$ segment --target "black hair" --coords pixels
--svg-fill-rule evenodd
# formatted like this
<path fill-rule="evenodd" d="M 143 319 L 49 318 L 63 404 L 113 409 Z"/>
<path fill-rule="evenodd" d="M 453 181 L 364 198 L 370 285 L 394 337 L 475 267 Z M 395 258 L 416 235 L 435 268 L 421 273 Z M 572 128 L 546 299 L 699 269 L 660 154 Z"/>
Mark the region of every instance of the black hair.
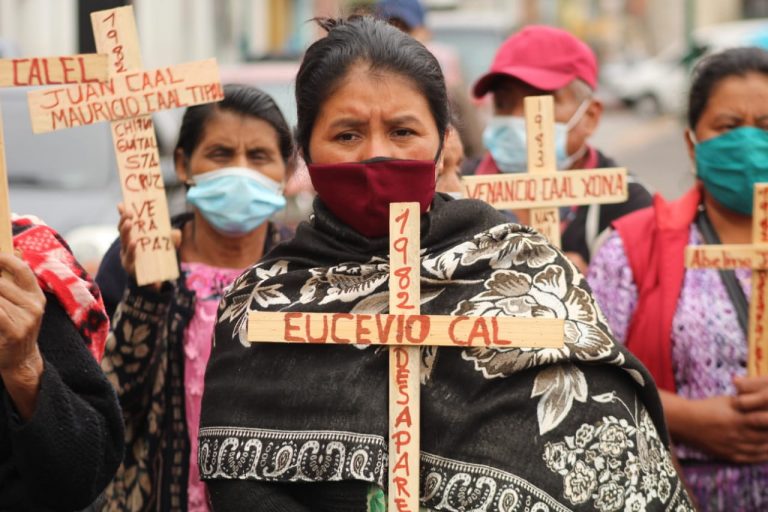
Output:
<path fill-rule="evenodd" d="M 754 72 L 768 76 L 768 51 L 754 47 L 744 47 L 726 50 L 706 57 L 697 64 L 692 75 L 692 84 L 689 92 L 687 121 L 690 128 L 695 129 L 698 122 L 703 114 L 713 90 L 722 80 L 732 76 L 744 76 L 749 73 Z"/>
<path fill-rule="evenodd" d="M 176 149 L 181 151 L 188 160 L 202 139 L 205 127 L 216 111 L 226 111 L 244 116 L 258 118 L 270 124 L 277 133 L 280 152 L 288 173 L 293 172 L 295 151 L 292 133 L 283 115 L 272 97 L 262 90 L 252 86 L 237 84 L 228 84 L 223 87 L 224 99 L 217 103 L 211 103 L 189 107 L 185 112 L 183 117 Z"/>
<path fill-rule="evenodd" d="M 296 138 L 306 160 L 310 162 L 309 143 L 317 116 L 322 106 L 354 64 L 365 63 L 373 70 L 382 70 L 396 73 L 412 81 L 427 101 L 440 135 L 441 148 L 450 118 L 448 98 L 444 78 L 438 61 L 422 44 L 403 32 L 381 20 L 368 16 L 354 16 L 347 19 L 316 18 L 316 22 L 328 32 L 327 36 L 313 43 L 306 52 L 297 75 L 295 88 L 298 118 Z"/>

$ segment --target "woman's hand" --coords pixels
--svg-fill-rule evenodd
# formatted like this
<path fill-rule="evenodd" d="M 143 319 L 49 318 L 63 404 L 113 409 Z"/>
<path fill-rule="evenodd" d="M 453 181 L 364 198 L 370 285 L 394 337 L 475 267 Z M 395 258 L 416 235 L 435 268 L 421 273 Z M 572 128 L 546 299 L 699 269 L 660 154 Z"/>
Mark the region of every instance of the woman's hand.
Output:
<path fill-rule="evenodd" d="M 768 377 L 735 377 L 733 381 L 738 393 L 736 397 L 734 397 L 735 405 L 739 410 L 745 413 L 755 413 L 768 419 Z"/>
<path fill-rule="evenodd" d="M 580 254 L 576 252 L 564 252 L 565 256 L 573 263 L 582 274 L 586 276 L 588 273 L 588 264 Z"/>
<path fill-rule="evenodd" d="M 768 462 L 768 411 L 758 409 L 746 411 L 739 406 L 739 397 L 721 396 L 698 400 L 690 400 L 662 390 L 661 394 L 665 412 L 673 438 L 700 449 L 718 458 L 732 462 L 746 464 Z"/>
<path fill-rule="evenodd" d="M 120 217 L 118 226 L 120 241 L 120 255 L 121 263 L 124 269 L 131 277 L 135 279 L 135 257 L 137 241 L 132 236 L 133 218 L 133 214 L 127 209 L 123 203 L 119 203 L 117 207 Z"/>
<path fill-rule="evenodd" d="M 2 274 L 0 281 L 0 377 L 16 408 L 22 418 L 27 420 L 34 413 L 43 367 L 43 361 L 37 343 L 46 303 L 46 299 L 32 271 L 24 261 L 14 255 L 0 254 L 0 270 Z"/>
<path fill-rule="evenodd" d="M 135 280 L 136 276 L 136 266 L 135 268 L 137 242 L 132 233 L 134 215 L 122 202 L 117 206 L 120 217 L 118 226 L 120 241 L 120 255 L 121 263 L 126 272 Z M 178 249 L 181 242 L 181 230 L 174 229 L 171 233 L 171 237 L 174 244 Z M 152 286 L 159 288 L 162 283 L 156 283 Z"/>

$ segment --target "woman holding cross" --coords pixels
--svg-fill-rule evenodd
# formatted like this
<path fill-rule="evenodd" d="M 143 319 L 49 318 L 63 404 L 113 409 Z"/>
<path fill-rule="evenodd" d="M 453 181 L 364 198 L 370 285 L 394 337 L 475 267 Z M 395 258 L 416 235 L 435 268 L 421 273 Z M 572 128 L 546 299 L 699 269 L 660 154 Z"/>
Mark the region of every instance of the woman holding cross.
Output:
<path fill-rule="evenodd" d="M 122 459 L 124 447 L 122 418 L 115 394 L 99 367 L 109 326 L 99 290 L 57 233 L 37 219 L 13 216 L 12 227 L 14 254 L 0 254 L 0 413 L 0 511 L 69 511 L 82 509 L 96 499 L 110 481 Z"/>
<path fill-rule="evenodd" d="M 384 22 L 363 17 L 319 22 L 329 34 L 308 48 L 297 77 L 298 143 L 318 195 L 311 220 L 300 225 L 293 240 L 275 248 L 234 283 L 219 309 L 213 353 L 207 370 L 201 422 L 199 462 L 216 510 L 307 511 L 384 510 L 387 460 L 387 351 L 370 346 L 250 344 L 245 331 L 249 311 L 386 314 L 389 302 L 388 211 L 392 202 L 419 202 L 421 213 L 421 314 L 512 316 L 565 319 L 565 346 L 560 349 L 423 348 L 421 378 L 421 505 L 435 510 L 595 510 L 690 510 L 690 503 L 672 465 L 660 405 L 651 377 L 631 355 L 615 344 L 577 269 L 537 232 L 511 223 L 485 203 L 435 193 L 436 170 L 443 156 L 449 116 L 445 84 L 437 61 L 421 44 Z"/>
<path fill-rule="evenodd" d="M 175 156 L 177 176 L 188 185 L 187 199 L 193 208 L 173 221 L 179 233 L 180 279 L 139 288 L 134 279 L 136 241 L 132 234 L 133 215 L 121 208 L 120 239 L 108 252 L 96 278 L 104 292 L 108 310 L 116 310 L 102 366 L 118 393 L 126 421 L 127 457 L 107 492 L 106 510 L 186 510 L 200 512 L 208 510 L 208 500 L 197 470 L 196 447 L 204 373 L 211 347 L 211 338 L 216 310 L 224 289 L 247 267 L 258 261 L 264 253 L 291 233 L 267 220 L 286 204 L 281 191 L 283 181 L 292 172 L 294 151 L 292 133 L 271 96 L 251 86 L 226 85 L 222 102 L 191 107 L 184 114 Z"/>
<path fill-rule="evenodd" d="M 690 90 L 686 141 L 698 180 L 696 187 L 674 203 L 656 197 L 653 207 L 625 217 L 614 224 L 615 230 L 594 258 L 588 278 L 616 337 L 648 367 L 659 387 L 669 427 L 686 479 L 702 510 L 765 510 L 768 506 L 768 381 L 765 377 L 746 378 L 748 302 L 751 270 L 684 269 L 684 248 L 706 244 L 747 244 L 752 242 L 753 191 L 755 183 L 768 182 L 768 52 L 755 48 L 739 48 L 712 55 L 697 65 Z"/>

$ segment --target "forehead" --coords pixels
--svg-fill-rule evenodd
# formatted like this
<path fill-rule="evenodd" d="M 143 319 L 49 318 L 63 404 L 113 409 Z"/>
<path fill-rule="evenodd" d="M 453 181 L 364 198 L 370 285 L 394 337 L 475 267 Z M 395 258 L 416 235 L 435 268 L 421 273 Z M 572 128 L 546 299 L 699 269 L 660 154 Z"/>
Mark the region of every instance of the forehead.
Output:
<path fill-rule="evenodd" d="M 768 104 L 764 103 L 768 96 L 768 76 L 760 73 L 751 72 L 741 76 L 737 75 L 729 76 L 720 80 L 712 89 L 707 104 L 707 110 L 726 107 L 737 108 L 759 108 L 764 110 L 768 109 Z"/>
<path fill-rule="evenodd" d="M 257 117 L 215 108 L 213 112 L 204 125 L 199 145 L 220 144 L 235 145 L 243 143 L 247 145 L 277 145 L 278 141 L 277 132 L 271 124 L 264 120 Z"/>
<path fill-rule="evenodd" d="M 373 68 L 366 64 L 354 64 L 321 105 L 318 117 L 321 121 L 324 117 L 344 114 L 361 115 L 369 115 L 374 112 L 391 115 L 411 111 L 430 113 L 428 100 L 419 89 L 413 80 L 393 71 Z"/>

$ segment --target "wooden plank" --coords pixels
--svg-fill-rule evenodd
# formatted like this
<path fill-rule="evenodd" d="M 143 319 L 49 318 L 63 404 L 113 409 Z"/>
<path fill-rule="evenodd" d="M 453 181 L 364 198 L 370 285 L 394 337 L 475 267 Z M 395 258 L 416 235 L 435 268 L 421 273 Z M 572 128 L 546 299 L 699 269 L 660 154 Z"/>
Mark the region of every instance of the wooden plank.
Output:
<path fill-rule="evenodd" d="M 526 122 L 527 152 L 528 170 L 529 174 L 548 173 L 557 171 L 556 155 L 554 142 L 554 101 L 552 96 L 530 96 L 525 98 L 524 103 Z M 530 225 L 546 237 L 555 247 L 560 247 L 561 243 L 560 232 L 560 216 L 557 208 L 533 208 L 530 212 Z"/>
<path fill-rule="evenodd" d="M 154 127 L 151 116 L 144 116 L 134 119 L 111 123 L 124 204 L 136 216 L 132 235 L 138 242 L 136 253 L 136 281 L 140 285 L 176 279 L 179 274 L 175 247 L 172 242 L 170 218 L 162 175 L 159 165 L 160 160 Z M 130 72 L 142 68 L 139 41 L 132 6 L 109 10 L 93 12 L 91 18 L 97 50 L 110 56 L 111 75 L 119 80 Z"/>
<path fill-rule="evenodd" d="M 472 317 L 441 315 L 398 314 L 382 315 L 335 313 L 280 312 L 250 312 L 248 324 L 248 341 L 256 342 L 323 344 L 424 345 L 467 348 L 472 346 L 542 348 L 563 348 L 564 321 L 559 319 L 500 317 Z"/>
<path fill-rule="evenodd" d="M 0 111 L 0 253 L 9 254 L 13 254 L 13 241 L 10 202 L 9 197 L 8 180 L 4 144 L 3 124 L 2 113 Z"/>
<path fill-rule="evenodd" d="M 97 83 L 78 84 L 64 87 L 35 90 L 28 93 L 32 128 L 34 133 L 43 133 L 108 121 L 116 121 L 145 116 L 159 111 L 208 103 L 223 99 L 223 90 L 220 83 L 217 64 L 214 58 L 201 61 L 160 68 L 148 71 L 139 70 L 114 76 L 105 82 Z"/>
<path fill-rule="evenodd" d="M 83 54 L 64 56 L 19 58 L 11 59 L 0 59 L 0 87 L 25 86 L 56 85 L 83 83 L 96 83 L 104 81 L 108 78 L 108 56 L 104 54 Z"/>
<path fill-rule="evenodd" d="M 753 270 L 752 274 L 749 329 L 749 344 L 748 373 L 752 376 L 768 376 L 768 266 L 764 266 L 759 270 Z M 753 220 L 753 244 L 768 244 L 768 184 L 756 184 L 754 195 Z"/>
<path fill-rule="evenodd" d="M 91 13 L 91 21 L 97 50 L 110 56 L 111 76 L 143 68 L 138 32 L 132 5 L 111 9 L 99 11 Z"/>
<path fill-rule="evenodd" d="M 707 245 L 686 247 L 685 254 L 685 268 L 700 269 L 708 268 L 725 269 L 747 268 L 758 269 L 768 269 L 768 243 L 759 245 L 741 244 Z"/>
<path fill-rule="evenodd" d="M 607 168 L 581 171 L 544 172 L 535 174 L 521 173 L 467 176 L 462 179 L 465 198 L 482 200 L 497 209 L 528 209 L 543 205 L 547 207 L 588 205 L 595 203 L 605 204 L 625 202 L 628 197 L 627 172 L 625 168 Z"/>
<path fill-rule="evenodd" d="M 420 347 L 402 345 L 389 348 L 389 454 L 388 511 L 417 511 L 419 507 L 420 414 L 420 383 L 421 351 Z M 420 210 L 418 203 L 396 203 L 390 205 L 390 239 L 389 310 L 391 314 L 418 314 L 420 310 Z M 416 331 L 411 329 L 411 337 Z"/>

